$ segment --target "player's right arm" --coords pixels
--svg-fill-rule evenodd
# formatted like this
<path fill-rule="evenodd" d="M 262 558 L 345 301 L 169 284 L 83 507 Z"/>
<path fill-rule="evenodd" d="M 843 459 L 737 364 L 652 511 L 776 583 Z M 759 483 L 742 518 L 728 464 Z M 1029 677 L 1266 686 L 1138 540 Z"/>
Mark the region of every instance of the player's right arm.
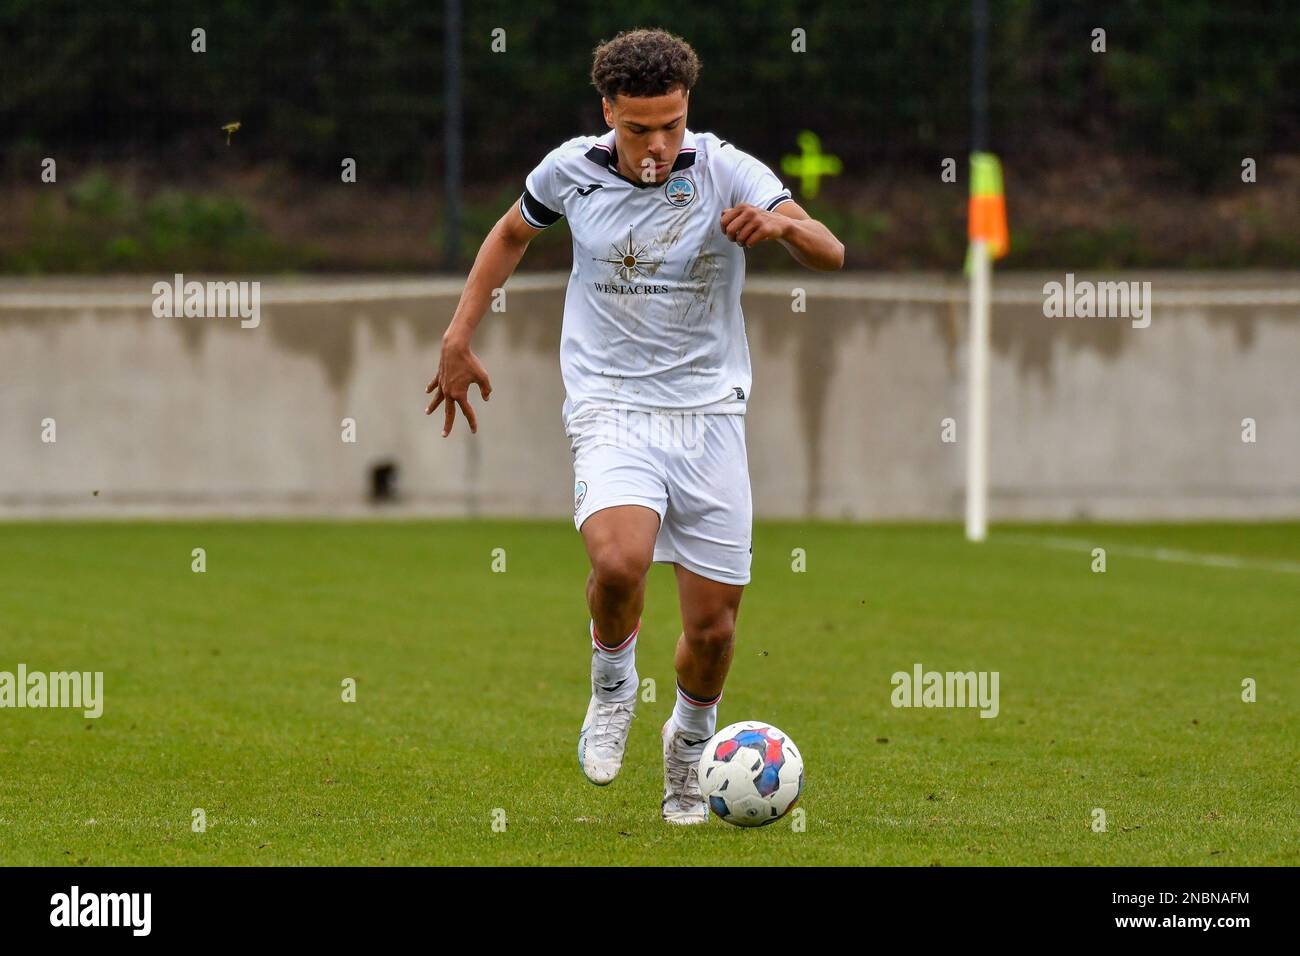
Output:
<path fill-rule="evenodd" d="M 445 401 L 445 418 L 442 434 L 445 438 L 452 430 L 456 407 L 460 407 L 473 434 L 477 431 L 476 415 L 468 399 L 469 385 L 478 384 L 483 401 L 489 400 L 492 388 L 486 371 L 470 345 L 474 331 L 488 308 L 494 290 L 502 288 L 519 263 L 531 239 L 542 230 L 526 222 L 516 201 L 496 224 L 482 243 L 453 317 L 442 338 L 441 351 L 437 372 L 425 392 L 433 396 L 425 414 L 430 415 Z"/>

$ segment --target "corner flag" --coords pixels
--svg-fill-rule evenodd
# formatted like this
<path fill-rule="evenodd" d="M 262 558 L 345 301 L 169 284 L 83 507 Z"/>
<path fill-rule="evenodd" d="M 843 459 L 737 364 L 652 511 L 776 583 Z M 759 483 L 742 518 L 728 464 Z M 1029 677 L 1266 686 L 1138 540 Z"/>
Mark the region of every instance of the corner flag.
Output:
<path fill-rule="evenodd" d="M 971 155 L 970 194 L 968 210 L 968 237 L 971 242 L 982 240 L 987 243 L 993 259 L 1004 257 L 1009 250 L 1009 241 L 1001 165 L 994 153 L 976 152 Z M 968 256 L 967 273 L 970 268 L 970 261 Z"/>

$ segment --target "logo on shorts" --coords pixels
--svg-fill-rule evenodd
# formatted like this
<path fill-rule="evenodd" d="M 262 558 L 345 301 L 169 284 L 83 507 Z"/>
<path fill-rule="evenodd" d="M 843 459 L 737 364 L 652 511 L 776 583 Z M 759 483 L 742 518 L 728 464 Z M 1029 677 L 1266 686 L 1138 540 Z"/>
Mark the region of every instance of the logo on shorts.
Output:
<path fill-rule="evenodd" d="M 575 514 L 580 508 L 585 498 L 587 491 L 587 486 L 585 481 L 577 481 L 575 488 L 575 495 L 574 508 Z"/>
<path fill-rule="evenodd" d="M 669 180 L 665 185 L 665 195 L 669 203 L 678 207 L 688 206 L 696 196 L 696 188 L 691 180 L 682 176 L 677 176 Z"/>

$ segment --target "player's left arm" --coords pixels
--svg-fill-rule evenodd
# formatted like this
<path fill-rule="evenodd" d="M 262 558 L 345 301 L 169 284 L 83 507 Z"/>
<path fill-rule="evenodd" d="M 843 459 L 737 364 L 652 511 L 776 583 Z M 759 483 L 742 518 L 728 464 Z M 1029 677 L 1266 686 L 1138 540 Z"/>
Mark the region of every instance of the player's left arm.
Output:
<path fill-rule="evenodd" d="M 744 202 L 725 210 L 721 217 L 721 226 L 727 238 L 749 249 L 764 240 L 777 240 L 787 249 L 795 260 L 805 267 L 820 271 L 834 271 L 842 268 L 844 261 L 844 246 L 824 224 L 811 218 L 801 206 L 792 200 L 786 200 L 769 212 Z"/>

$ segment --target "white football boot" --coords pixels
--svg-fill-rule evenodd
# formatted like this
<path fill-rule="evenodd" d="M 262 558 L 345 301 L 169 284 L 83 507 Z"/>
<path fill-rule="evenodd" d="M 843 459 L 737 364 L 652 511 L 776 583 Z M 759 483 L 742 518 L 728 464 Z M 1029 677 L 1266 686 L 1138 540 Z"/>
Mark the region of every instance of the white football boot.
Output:
<path fill-rule="evenodd" d="M 635 694 L 626 701 L 609 703 L 600 701 L 593 692 L 578 741 L 578 760 L 587 779 L 599 786 L 609 785 L 620 771 L 636 703 Z M 635 673 L 631 679 L 633 686 L 638 686 Z"/>
<path fill-rule="evenodd" d="M 664 795 L 660 813 L 666 822 L 682 825 L 702 824 L 707 822 L 709 811 L 700 789 L 698 778 L 698 763 L 707 740 L 689 741 L 684 731 L 674 727 L 670 718 L 662 730 L 664 765 Z"/>

